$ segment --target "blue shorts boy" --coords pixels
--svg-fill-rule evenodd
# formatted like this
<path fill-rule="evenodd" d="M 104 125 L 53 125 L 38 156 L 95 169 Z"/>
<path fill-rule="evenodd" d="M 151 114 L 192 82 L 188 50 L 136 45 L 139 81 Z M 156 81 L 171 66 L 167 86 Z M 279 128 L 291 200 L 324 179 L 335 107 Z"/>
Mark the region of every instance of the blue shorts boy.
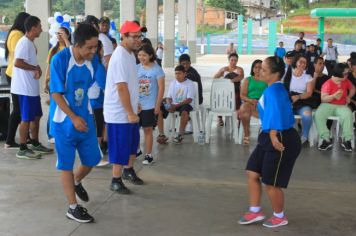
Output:
<path fill-rule="evenodd" d="M 120 124 L 108 123 L 107 125 L 108 141 L 109 162 L 113 164 L 124 165 L 128 165 L 129 161 L 130 155 L 136 155 L 140 140 L 139 129 L 139 124 L 137 123 L 133 124 L 129 123 Z"/>
<path fill-rule="evenodd" d="M 34 121 L 36 117 L 40 117 L 43 115 L 41 105 L 40 96 L 34 96 L 18 95 L 19 101 L 20 111 L 21 115 L 21 119 L 23 122 L 27 122 Z"/>
<path fill-rule="evenodd" d="M 62 132 L 56 132 L 54 136 L 56 141 L 55 144 L 57 155 L 57 169 L 67 171 L 73 170 L 74 165 L 75 161 L 76 151 L 78 152 L 82 165 L 89 167 L 94 167 L 101 161 L 102 155 L 98 143 L 94 127 L 90 127 L 87 135 L 80 137 L 70 137 Z"/>

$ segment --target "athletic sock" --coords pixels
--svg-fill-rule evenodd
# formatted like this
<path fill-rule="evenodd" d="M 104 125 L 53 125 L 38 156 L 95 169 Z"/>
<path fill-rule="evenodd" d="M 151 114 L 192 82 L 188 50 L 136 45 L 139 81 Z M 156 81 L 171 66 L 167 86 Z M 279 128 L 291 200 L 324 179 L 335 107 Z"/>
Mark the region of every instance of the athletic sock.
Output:
<path fill-rule="evenodd" d="M 249 209 L 250 212 L 257 213 L 261 211 L 261 207 L 259 206 L 250 206 Z"/>
<path fill-rule="evenodd" d="M 70 209 L 74 210 L 77 206 L 79 204 L 70 204 L 69 207 Z"/>
<path fill-rule="evenodd" d="M 283 211 L 279 213 L 273 212 L 273 214 L 275 217 L 282 218 L 284 217 L 284 212 Z"/>

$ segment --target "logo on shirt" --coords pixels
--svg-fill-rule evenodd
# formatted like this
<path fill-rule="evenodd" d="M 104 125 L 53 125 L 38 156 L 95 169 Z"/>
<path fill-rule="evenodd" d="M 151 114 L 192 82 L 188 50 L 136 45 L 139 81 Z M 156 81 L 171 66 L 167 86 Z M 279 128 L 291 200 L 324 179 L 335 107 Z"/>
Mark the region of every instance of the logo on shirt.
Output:
<path fill-rule="evenodd" d="M 180 88 L 176 93 L 176 102 L 178 103 L 182 102 L 185 98 L 184 97 L 184 89 Z"/>
<path fill-rule="evenodd" d="M 151 84 L 149 79 L 140 79 L 139 82 L 139 89 L 140 97 L 149 96 L 150 94 L 150 90 Z"/>
<path fill-rule="evenodd" d="M 75 106 L 81 106 L 84 98 L 84 90 L 81 88 L 79 88 L 75 90 Z"/>

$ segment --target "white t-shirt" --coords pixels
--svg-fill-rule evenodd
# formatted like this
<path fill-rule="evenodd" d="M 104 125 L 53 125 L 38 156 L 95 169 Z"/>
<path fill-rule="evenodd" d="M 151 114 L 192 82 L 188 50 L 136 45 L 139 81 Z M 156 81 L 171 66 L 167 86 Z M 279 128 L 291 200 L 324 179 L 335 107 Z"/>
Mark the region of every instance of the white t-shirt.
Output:
<path fill-rule="evenodd" d="M 162 61 L 163 55 L 163 49 L 162 48 L 158 48 L 156 51 L 156 53 L 157 59 L 161 59 Z"/>
<path fill-rule="evenodd" d="M 20 95 L 33 96 L 40 96 L 40 91 L 39 80 L 36 80 L 34 71 L 26 70 L 14 66 L 13 69 L 11 88 L 11 93 Z M 14 56 L 14 60 L 19 59 L 23 59 L 26 63 L 34 66 L 38 65 L 36 49 L 34 43 L 25 36 L 23 36 L 19 41 L 16 46 Z"/>
<path fill-rule="evenodd" d="M 172 81 L 169 87 L 167 98 L 171 98 L 172 100 L 172 104 L 176 104 L 180 103 L 185 100 L 185 99 L 190 98 L 193 100 L 190 104 L 192 107 L 194 103 L 195 91 L 195 87 L 192 81 L 188 79 L 187 79 L 183 82 L 179 82 L 176 80 Z"/>
<path fill-rule="evenodd" d="M 137 78 L 137 72 L 136 59 L 133 52 L 130 53 L 124 48 L 119 44 L 111 57 L 107 73 L 107 77 L 106 82 L 104 100 L 104 116 L 105 122 L 110 123 L 129 123 L 127 113 L 123 106 L 118 93 L 117 86 L 118 83 L 127 83 L 130 95 L 130 99 L 133 111 L 137 114 L 138 103 L 139 97 L 139 84 Z"/>
<path fill-rule="evenodd" d="M 113 53 L 114 49 L 112 42 L 106 34 L 102 33 L 100 33 L 99 36 L 99 40 L 102 42 L 103 46 L 104 56 L 111 55 Z"/>
<path fill-rule="evenodd" d="M 290 91 L 301 93 L 305 93 L 307 90 L 307 83 L 311 82 L 314 79 L 308 74 L 306 74 L 305 72 L 299 77 L 295 76 L 292 72 L 292 74 L 290 86 Z"/>
<path fill-rule="evenodd" d="M 331 60 L 336 61 L 338 59 L 338 55 L 337 48 L 336 46 L 332 46 L 331 48 L 327 46 L 324 49 L 323 54 L 325 54 L 325 60 Z"/>

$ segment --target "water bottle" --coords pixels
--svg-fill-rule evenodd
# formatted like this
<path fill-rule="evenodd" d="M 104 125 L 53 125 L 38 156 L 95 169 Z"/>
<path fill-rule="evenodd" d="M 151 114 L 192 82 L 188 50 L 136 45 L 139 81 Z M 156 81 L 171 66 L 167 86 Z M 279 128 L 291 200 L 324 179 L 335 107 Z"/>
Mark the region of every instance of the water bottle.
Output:
<path fill-rule="evenodd" d="M 198 144 L 200 145 L 204 145 L 205 141 L 205 136 L 203 132 L 201 130 L 198 137 Z"/>
<path fill-rule="evenodd" d="M 169 103 L 166 103 L 164 104 L 165 110 L 169 110 L 171 106 Z"/>

